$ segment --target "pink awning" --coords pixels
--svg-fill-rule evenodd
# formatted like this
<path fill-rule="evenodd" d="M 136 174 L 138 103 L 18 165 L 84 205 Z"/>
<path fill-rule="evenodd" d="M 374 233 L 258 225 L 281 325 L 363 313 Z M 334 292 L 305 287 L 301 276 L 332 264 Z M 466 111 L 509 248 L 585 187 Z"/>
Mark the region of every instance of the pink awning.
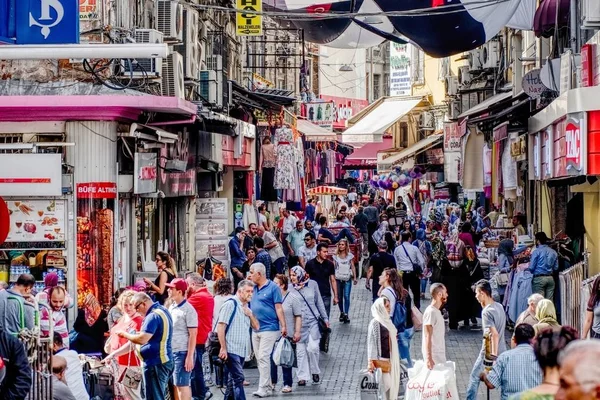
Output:
<path fill-rule="evenodd" d="M 393 139 L 390 137 L 384 137 L 383 142 L 377 143 L 369 143 L 359 148 L 355 149 L 353 153 L 346 158 L 344 162 L 344 167 L 348 169 L 352 167 L 365 167 L 376 168 L 377 162 L 377 153 L 381 151 L 389 149 L 393 147 L 392 143 Z"/>
<path fill-rule="evenodd" d="M 165 113 L 184 115 L 196 115 L 198 106 L 181 98 L 148 95 L 142 96 L 104 95 L 46 96 L 40 95 L 38 96 L 0 96 L 0 121 L 43 121 L 90 120 L 100 121 L 123 120 L 136 121 L 142 112 Z"/>

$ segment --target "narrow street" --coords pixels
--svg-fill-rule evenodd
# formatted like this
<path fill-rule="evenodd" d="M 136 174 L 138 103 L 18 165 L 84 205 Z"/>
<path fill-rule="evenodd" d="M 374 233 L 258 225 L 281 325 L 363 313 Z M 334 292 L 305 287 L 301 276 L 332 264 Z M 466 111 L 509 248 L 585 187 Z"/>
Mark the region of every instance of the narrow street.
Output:
<path fill-rule="evenodd" d="M 285 395 L 280 393 L 281 383 L 277 386 L 273 398 L 287 398 L 331 400 L 335 399 L 352 400 L 360 400 L 360 394 L 358 384 L 358 372 L 366 366 L 366 345 L 367 329 L 370 318 L 371 293 L 365 289 L 363 280 L 353 288 L 350 314 L 351 324 L 342 324 L 338 322 L 339 310 L 332 306 L 332 326 L 333 330 L 329 354 L 321 354 L 321 385 L 313 386 L 309 384 L 305 387 L 298 387 L 294 381 L 293 392 Z M 464 398 L 471 368 L 477 356 L 481 343 L 481 331 L 450 331 L 446 337 L 447 354 L 449 359 L 456 362 L 457 382 L 460 398 Z M 246 378 L 250 385 L 246 389 L 246 394 L 249 400 L 256 389 L 258 379 L 258 369 L 245 369 Z M 411 348 L 413 359 L 420 359 L 421 332 L 416 332 Z M 210 387 L 215 399 L 223 399 L 222 395 L 216 387 Z M 486 391 L 482 383 L 479 392 L 479 399 L 487 399 Z M 490 399 L 494 400 L 499 399 L 499 392 L 491 390 Z M 429 301 L 425 301 L 422 305 L 423 311 Z"/>

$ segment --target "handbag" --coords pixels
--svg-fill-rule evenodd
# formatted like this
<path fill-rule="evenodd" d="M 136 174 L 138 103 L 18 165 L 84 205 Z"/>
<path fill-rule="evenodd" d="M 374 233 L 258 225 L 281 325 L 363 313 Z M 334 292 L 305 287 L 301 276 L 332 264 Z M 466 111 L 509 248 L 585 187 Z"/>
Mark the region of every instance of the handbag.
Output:
<path fill-rule="evenodd" d="M 119 383 L 128 388 L 136 390 L 139 388 L 142 378 L 142 373 L 140 367 L 132 366 L 130 364 L 133 348 L 129 353 L 127 365 L 118 380 L 118 384 Z"/>
<path fill-rule="evenodd" d="M 410 261 L 413 267 L 413 273 L 415 273 L 417 275 L 421 275 L 423 271 L 422 270 L 421 266 L 417 263 L 413 262 L 404 245 L 405 244 L 401 244 L 401 246 L 403 249 L 406 255 Z"/>
<path fill-rule="evenodd" d="M 212 357 L 218 357 L 220 352 L 221 346 L 219 341 L 217 332 L 215 332 L 216 322 L 215 320 L 215 325 L 207 337 L 207 341 L 205 346 L 208 354 Z M 237 310 L 237 302 L 233 299 L 228 299 L 224 304 L 228 301 L 234 301 L 234 309 L 230 318 L 229 319 L 227 326 L 225 330 L 225 336 L 226 336 Z"/>
<path fill-rule="evenodd" d="M 329 344 L 331 331 L 324 319 L 320 316 L 317 317 L 312 308 L 303 295 L 299 290 L 298 292 L 301 296 L 309 309 L 314 318 L 317 319 L 318 327 L 321 334 L 321 337 L 319 346 L 321 351 L 327 353 L 329 348 Z"/>
<path fill-rule="evenodd" d="M 496 275 L 496 281 L 499 287 L 500 286 L 506 286 L 508 285 L 510 273 L 504 272 L 505 273 L 500 273 Z"/>

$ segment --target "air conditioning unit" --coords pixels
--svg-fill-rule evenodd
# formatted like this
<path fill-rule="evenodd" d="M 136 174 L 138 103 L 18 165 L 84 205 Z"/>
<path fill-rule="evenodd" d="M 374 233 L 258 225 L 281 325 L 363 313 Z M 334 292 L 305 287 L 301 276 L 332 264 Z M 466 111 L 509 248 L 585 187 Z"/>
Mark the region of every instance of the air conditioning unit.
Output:
<path fill-rule="evenodd" d="M 472 71 L 477 71 L 482 69 L 483 61 L 482 49 L 480 48 L 476 48 L 478 49 L 471 50 L 468 55 L 469 65 L 469 70 Z"/>
<path fill-rule="evenodd" d="M 199 74 L 199 82 L 200 80 L 199 92 L 202 97 L 202 100 L 207 102 L 217 107 L 223 107 L 223 93 L 222 72 L 213 70 L 201 70 Z"/>
<path fill-rule="evenodd" d="M 138 78 L 154 78 L 162 76 L 162 59 L 158 58 L 151 58 L 147 59 L 121 59 L 121 70 L 123 77 L 132 76 Z M 163 34 L 157 30 L 151 29 L 136 29 L 133 34 L 136 43 L 163 43 Z"/>
<path fill-rule="evenodd" d="M 419 118 L 419 128 L 426 129 L 433 129 L 435 126 L 434 116 L 432 112 L 424 111 L 426 112 L 421 112 Z"/>
<path fill-rule="evenodd" d="M 459 78 L 455 76 L 449 76 L 447 79 L 447 95 L 450 96 L 454 96 L 458 94 L 459 84 Z"/>
<path fill-rule="evenodd" d="M 449 118 L 452 120 L 456 120 L 461 113 L 461 101 L 459 100 L 454 100 L 449 103 Z"/>
<path fill-rule="evenodd" d="M 182 54 L 185 54 L 184 64 L 185 78 L 197 80 L 200 69 L 200 63 L 201 57 L 200 48 L 200 44 L 198 40 L 199 32 L 199 13 L 194 10 L 186 9 L 184 12 L 185 19 L 184 32 L 184 44 Z"/>
<path fill-rule="evenodd" d="M 471 80 L 470 67 L 468 66 L 463 66 L 458 68 L 458 81 L 460 86 L 467 85 Z"/>
<path fill-rule="evenodd" d="M 184 75 L 183 58 L 181 54 L 173 52 L 163 60 L 163 64 L 162 69 L 163 69 L 162 90 L 163 96 L 167 96 L 185 98 Z"/>
<path fill-rule="evenodd" d="M 582 27 L 590 29 L 596 29 L 600 28 L 600 2 L 597 0 L 583 0 L 581 5 L 582 21 Z"/>
<path fill-rule="evenodd" d="M 497 68 L 499 63 L 500 54 L 499 53 L 499 42 L 495 40 L 492 40 L 483 45 L 481 49 L 482 61 L 482 68 L 484 69 Z"/>
<path fill-rule="evenodd" d="M 158 0 L 155 6 L 156 14 L 155 18 L 158 31 L 163 33 L 165 42 L 181 42 L 183 39 L 183 6 L 176 1 L 166 0 Z"/>

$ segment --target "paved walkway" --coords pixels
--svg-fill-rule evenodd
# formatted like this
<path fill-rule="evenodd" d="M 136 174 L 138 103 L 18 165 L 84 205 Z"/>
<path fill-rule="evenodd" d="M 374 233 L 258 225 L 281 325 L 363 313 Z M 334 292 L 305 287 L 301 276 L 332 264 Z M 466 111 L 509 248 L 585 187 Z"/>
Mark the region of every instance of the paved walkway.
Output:
<path fill-rule="evenodd" d="M 321 385 L 315 386 L 297 387 L 295 383 L 291 394 L 281 394 L 281 380 L 278 385 L 273 398 L 287 398 L 331 400 L 335 399 L 352 400 L 360 400 L 360 394 L 358 388 L 358 374 L 360 370 L 366 367 L 366 341 L 368 324 L 371 319 L 370 309 L 371 301 L 371 292 L 366 291 L 363 279 L 359 284 L 353 287 L 350 314 L 351 324 L 342 324 L 338 322 L 339 312 L 337 306 L 332 307 L 332 325 L 333 331 L 328 355 L 321 353 Z M 481 331 L 449 331 L 446 337 L 447 355 L 449 359 L 456 362 L 457 374 L 457 381 L 460 399 L 464 399 L 472 365 L 477 357 L 481 344 Z M 246 390 L 247 399 L 252 399 L 252 393 L 257 390 L 258 374 L 258 369 L 245 369 L 246 378 L 250 385 Z M 413 340 L 411 350 L 414 359 L 421 359 L 421 333 L 417 332 Z M 486 391 L 481 383 L 478 398 L 483 400 L 487 399 Z M 219 389 L 211 387 L 215 399 L 223 399 Z M 492 391 L 490 399 L 495 400 L 499 399 L 498 391 Z M 423 310 L 426 306 L 427 301 L 421 305 Z"/>

